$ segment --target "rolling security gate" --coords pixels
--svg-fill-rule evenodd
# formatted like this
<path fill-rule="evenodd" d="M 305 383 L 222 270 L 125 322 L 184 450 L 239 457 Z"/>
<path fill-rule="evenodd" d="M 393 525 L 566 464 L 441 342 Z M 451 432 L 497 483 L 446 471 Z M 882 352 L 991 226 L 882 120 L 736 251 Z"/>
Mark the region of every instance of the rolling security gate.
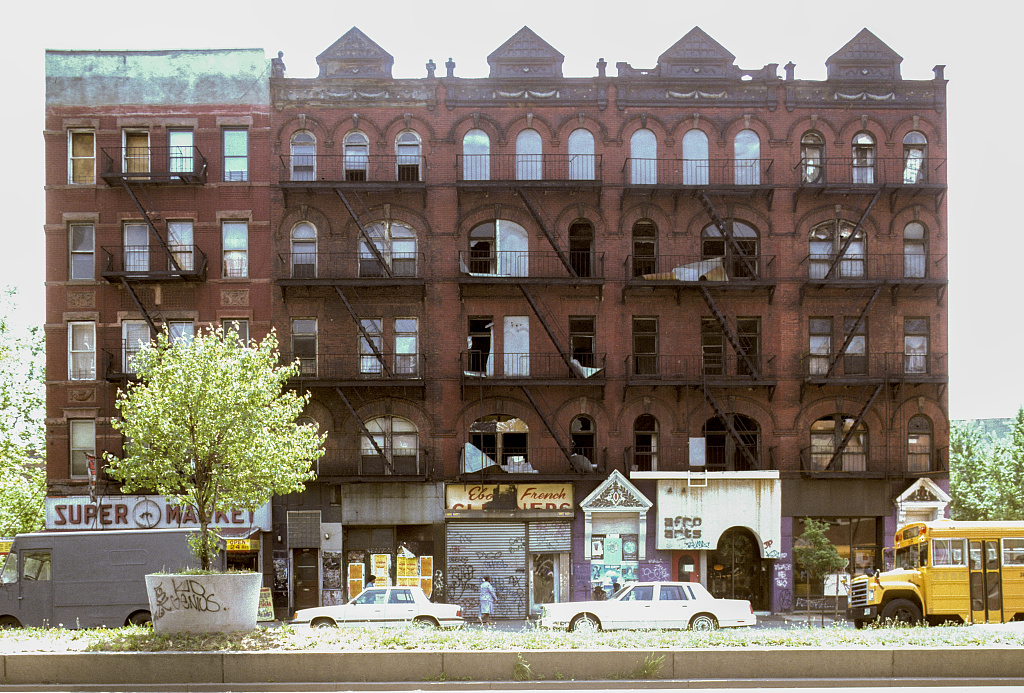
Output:
<path fill-rule="evenodd" d="M 523 619 L 527 617 L 527 595 L 525 523 L 477 522 L 449 522 L 446 527 L 447 563 L 446 593 L 448 602 L 461 605 L 464 617 L 471 621 L 477 619 L 479 614 L 479 586 L 483 577 L 489 576 L 497 594 L 497 602 L 492 614 L 493 618 Z"/>

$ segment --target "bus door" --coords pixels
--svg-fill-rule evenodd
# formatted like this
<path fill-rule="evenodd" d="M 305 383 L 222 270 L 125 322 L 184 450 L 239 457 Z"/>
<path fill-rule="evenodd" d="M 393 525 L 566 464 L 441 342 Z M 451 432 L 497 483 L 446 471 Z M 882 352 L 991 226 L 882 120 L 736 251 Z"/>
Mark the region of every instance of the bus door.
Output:
<path fill-rule="evenodd" d="M 970 594 L 972 623 L 1002 623 L 1002 598 L 1001 569 L 999 551 L 999 543 L 998 540 L 970 541 Z"/>

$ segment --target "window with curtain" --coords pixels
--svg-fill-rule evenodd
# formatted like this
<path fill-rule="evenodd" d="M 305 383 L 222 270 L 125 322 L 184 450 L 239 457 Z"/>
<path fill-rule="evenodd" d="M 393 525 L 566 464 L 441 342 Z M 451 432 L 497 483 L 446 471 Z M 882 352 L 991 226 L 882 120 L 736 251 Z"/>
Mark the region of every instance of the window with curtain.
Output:
<path fill-rule="evenodd" d="M 95 278 L 95 236 L 93 224 L 72 224 L 69 229 L 70 243 L 70 280 L 87 280 Z"/>
<path fill-rule="evenodd" d="M 295 181 L 311 181 L 316 180 L 316 140 L 314 134 L 308 131 L 298 131 L 292 135 L 290 142 L 290 180 Z"/>
<path fill-rule="evenodd" d="M 907 317 L 904 321 L 904 374 L 928 374 L 928 349 L 929 327 L 927 318 Z"/>
<path fill-rule="evenodd" d="M 369 151 L 369 139 L 363 132 L 353 131 L 346 135 L 343 141 L 345 181 L 368 181 Z"/>
<path fill-rule="evenodd" d="M 824 139 L 819 133 L 811 131 L 804 134 L 801 139 L 801 182 L 810 184 L 822 182 L 822 178 L 824 159 Z"/>
<path fill-rule="evenodd" d="M 809 321 L 809 352 L 808 371 L 809 375 L 825 376 L 828 372 L 832 353 L 832 317 L 811 317 Z"/>
<path fill-rule="evenodd" d="M 854 224 L 844 220 L 832 220 L 815 226 L 811 231 L 809 237 L 809 278 L 814 279 L 830 279 L 859 278 L 865 276 L 866 253 L 863 229 L 858 229 L 854 235 Z M 840 259 L 836 262 L 836 257 L 846 246 Z"/>
<path fill-rule="evenodd" d="M 924 225 L 919 222 L 910 222 L 904 227 L 903 242 L 903 265 L 905 278 L 923 278 L 927 276 L 927 255 L 926 232 Z"/>
<path fill-rule="evenodd" d="M 87 477 L 89 473 L 88 468 L 89 458 L 95 458 L 96 453 L 95 432 L 95 421 L 90 419 L 73 419 L 68 421 L 70 444 L 70 477 Z"/>
<path fill-rule="evenodd" d="M 223 274 L 224 278 L 243 278 L 248 276 L 248 221 L 223 221 L 222 228 Z"/>
<path fill-rule="evenodd" d="M 867 467 L 868 443 L 868 431 L 863 422 L 854 430 L 855 418 L 849 415 L 836 413 L 819 419 L 812 424 L 810 434 L 811 450 L 811 469 L 818 471 L 865 471 Z M 841 456 L 831 468 L 827 466 L 848 433 L 850 438 Z"/>
<path fill-rule="evenodd" d="M 873 184 L 875 180 L 875 161 L 876 151 L 874 138 L 870 133 L 862 132 L 854 136 L 852 144 L 852 182 L 856 184 Z"/>
<path fill-rule="evenodd" d="M 307 221 L 303 221 L 296 224 L 291 231 L 291 277 L 296 278 L 313 278 L 317 276 L 317 231 L 314 225 Z"/>
<path fill-rule="evenodd" d="M 94 322 L 88 321 L 68 323 L 69 380 L 94 380 L 96 376 L 96 326 Z"/>

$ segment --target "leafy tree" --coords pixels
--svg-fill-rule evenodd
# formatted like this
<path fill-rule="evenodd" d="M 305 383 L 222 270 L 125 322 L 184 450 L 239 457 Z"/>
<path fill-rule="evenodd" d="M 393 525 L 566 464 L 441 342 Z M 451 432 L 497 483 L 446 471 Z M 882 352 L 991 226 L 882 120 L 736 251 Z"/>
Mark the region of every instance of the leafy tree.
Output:
<path fill-rule="evenodd" d="M 837 550 L 827 537 L 829 525 L 826 521 L 820 521 L 809 518 L 804 518 L 804 531 L 798 538 L 794 545 L 794 552 L 797 563 L 803 569 L 810 579 L 821 580 L 827 575 L 838 572 L 846 567 L 848 561 L 840 556 Z M 810 619 L 810 603 L 808 599 L 808 619 Z"/>
<path fill-rule="evenodd" d="M 45 414 L 44 399 L 45 385 L 43 356 L 44 340 L 42 331 L 37 327 L 20 330 L 13 328 L 9 319 L 15 304 L 15 290 L 8 288 L 0 292 L 0 536 L 11 536 L 17 533 L 36 531 L 43 527 L 46 486 L 45 465 L 43 459 L 45 433 L 44 420 Z"/>
<path fill-rule="evenodd" d="M 950 431 L 950 479 L 951 515 L 953 519 L 967 521 L 994 519 L 994 499 L 991 492 L 991 446 L 987 445 L 978 425 L 970 423 L 960 424 L 954 423 Z"/>
<path fill-rule="evenodd" d="M 201 530 L 191 543 L 203 570 L 208 570 L 216 553 L 217 537 L 209 528 L 214 513 L 240 509 L 253 510 L 269 501 L 273 495 L 299 492 L 314 475 L 311 464 L 323 454 L 324 435 L 319 435 L 314 427 L 295 423 L 309 399 L 285 388 L 286 381 L 297 373 L 297 365 L 279 366 L 276 335 L 272 332 L 261 342 L 242 345 L 235 334 L 214 326 L 189 340 L 172 340 L 166 329 L 136 359 L 138 380 L 119 393 L 116 404 L 123 419 L 112 424 L 127 438 L 123 459 L 107 453 L 108 475 L 122 482 L 124 493 L 144 490 L 164 495 L 194 510 Z"/>
<path fill-rule="evenodd" d="M 1012 425 L 1009 436 L 995 444 L 992 457 L 993 467 L 993 493 L 1000 517 L 997 519 L 1008 520 L 1024 520 L 1024 408 L 1020 408 Z"/>

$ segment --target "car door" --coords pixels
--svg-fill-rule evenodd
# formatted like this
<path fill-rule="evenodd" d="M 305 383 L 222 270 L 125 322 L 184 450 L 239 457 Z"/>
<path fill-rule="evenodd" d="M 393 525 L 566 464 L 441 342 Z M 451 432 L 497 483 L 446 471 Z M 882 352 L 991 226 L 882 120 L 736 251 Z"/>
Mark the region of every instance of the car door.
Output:
<path fill-rule="evenodd" d="M 407 588 L 394 588 L 390 590 L 385 611 L 385 620 L 390 625 L 405 623 L 411 621 L 417 614 L 417 606 L 411 591 Z"/>
<path fill-rule="evenodd" d="M 352 600 L 344 607 L 338 624 L 352 627 L 382 625 L 385 621 L 388 588 L 371 588 L 365 590 Z"/>
<path fill-rule="evenodd" d="M 610 615 L 615 624 L 607 627 L 603 618 L 602 625 L 606 627 L 623 628 L 656 628 L 656 613 L 654 597 L 655 585 L 645 584 L 637 584 L 623 594 L 621 598 L 610 603 L 615 606 Z"/>
<path fill-rule="evenodd" d="M 657 627 L 661 628 L 680 629 L 688 626 L 693 610 L 693 603 L 686 586 L 679 584 L 661 584 L 659 588 L 656 605 Z"/>

